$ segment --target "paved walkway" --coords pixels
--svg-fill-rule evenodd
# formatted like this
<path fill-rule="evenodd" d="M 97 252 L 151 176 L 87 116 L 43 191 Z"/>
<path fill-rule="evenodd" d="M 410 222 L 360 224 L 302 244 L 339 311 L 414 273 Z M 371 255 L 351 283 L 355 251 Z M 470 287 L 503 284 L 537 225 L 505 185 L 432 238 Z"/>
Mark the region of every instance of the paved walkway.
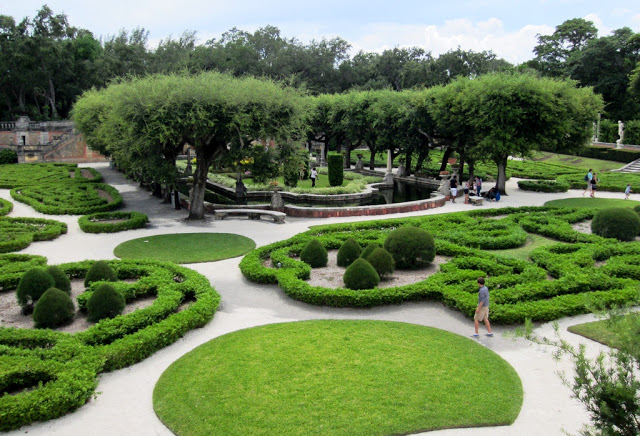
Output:
<path fill-rule="evenodd" d="M 207 276 L 222 298 L 222 304 L 211 323 L 188 334 L 175 343 L 137 364 L 121 370 L 101 375 L 96 398 L 76 411 L 56 420 L 31 425 L 7 434 L 54 435 L 119 435 L 124 434 L 147 435 L 169 435 L 173 434 L 157 419 L 152 406 L 152 394 L 156 382 L 165 369 L 174 361 L 196 347 L 214 338 L 236 330 L 272 323 L 317 319 L 374 319 L 407 322 L 440 328 L 465 336 L 473 332 L 472 322 L 456 311 L 434 302 L 416 302 L 370 309 L 341 309 L 312 306 L 289 299 L 275 286 L 256 285 L 244 279 L 238 268 L 239 257 L 218 262 L 186 265 Z M 113 249 L 123 241 L 149 235 L 196 232 L 221 232 L 241 234 L 253 239 L 258 246 L 288 238 L 307 229 L 312 225 L 372 219 L 367 217 L 333 218 L 326 219 L 288 218 L 286 224 L 278 225 L 265 221 L 248 221 L 244 219 L 212 220 L 197 223 L 185 222 L 187 211 L 176 211 L 104 164 L 94 164 L 108 182 L 123 194 L 125 210 L 138 210 L 149 215 L 151 223 L 148 228 L 112 234 L 86 234 L 79 230 L 76 216 L 47 216 L 11 199 L 8 190 L 0 190 L 0 196 L 14 203 L 13 217 L 45 217 L 67 222 L 68 233 L 52 241 L 34 243 L 21 253 L 45 255 L 51 264 L 90 259 L 114 259 Z M 509 329 L 496 325 L 494 338 L 482 338 L 478 341 L 503 357 L 516 369 L 522 380 L 525 394 L 521 412 L 513 426 L 435 431 L 427 434 L 460 435 L 558 435 L 564 430 L 575 433 L 589 420 L 581 404 L 571 398 L 569 390 L 562 384 L 556 372 L 571 370 L 570 361 L 555 362 L 549 350 L 521 339 L 515 340 L 502 336 Z M 551 199 L 581 196 L 581 191 L 556 194 L 533 193 L 518 190 L 515 179 L 507 183 L 508 195 L 489 207 L 540 205 Z M 595 319 L 591 314 L 560 320 L 565 337 L 573 343 L 585 342 L 593 356 L 605 347 L 566 332 L 566 326 Z M 378 219 L 445 213 L 473 209 L 459 200 L 456 204 L 448 203 L 442 208 L 412 213 L 374 217 Z M 538 326 L 536 332 L 549 337 L 552 333 L 551 324 Z M 623 198 L 625 194 L 597 192 L 602 197 Z M 633 199 L 640 200 L 640 194 L 632 194 Z"/>

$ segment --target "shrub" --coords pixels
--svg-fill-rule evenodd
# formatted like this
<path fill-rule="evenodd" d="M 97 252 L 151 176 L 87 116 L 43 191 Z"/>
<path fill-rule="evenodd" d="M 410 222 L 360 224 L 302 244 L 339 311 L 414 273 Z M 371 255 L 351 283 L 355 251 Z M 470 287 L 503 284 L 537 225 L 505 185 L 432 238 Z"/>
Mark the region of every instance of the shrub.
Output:
<path fill-rule="evenodd" d="M 16 291 L 17 300 L 18 304 L 24 308 L 33 305 L 43 294 L 47 290 L 55 285 L 54 279 L 44 268 L 36 267 L 25 272 L 21 278 Z"/>
<path fill-rule="evenodd" d="M 313 268 L 322 267 L 326 266 L 328 261 L 328 256 L 326 248 L 316 239 L 311 239 L 305 246 L 302 250 L 300 254 L 300 260 L 308 264 Z"/>
<path fill-rule="evenodd" d="M 89 287 L 93 282 L 102 281 L 109 281 L 113 282 L 117 281 L 117 277 L 115 272 L 107 262 L 103 261 L 96 261 L 87 272 L 84 283 L 85 287 Z"/>
<path fill-rule="evenodd" d="M 388 251 L 383 248 L 376 248 L 366 259 L 374 268 L 381 278 L 394 272 L 395 267 L 395 263 L 392 256 Z"/>
<path fill-rule="evenodd" d="M 361 255 L 362 249 L 359 243 L 353 238 L 349 238 L 343 243 L 338 252 L 337 257 L 337 264 L 343 267 L 347 267 L 355 260 Z"/>
<path fill-rule="evenodd" d="M 366 259 L 358 258 L 347 268 L 343 276 L 343 280 L 346 287 L 353 290 L 371 289 L 377 286 L 380 281 L 380 277 L 374 268 Z"/>
<path fill-rule="evenodd" d="M 328 175 L 329 184 L 332 186 L 341 186 L 343 182 L 344 178 L 343 163 L 343 158 L 342 154 L 336 153 L 329 153 L 327 157 Z"/>
<path fill-rule="evenodd" d="M 73 319 L 75 311 L 74 305 L 68 293 L 54 287 L 45 291 L 36 303 L 33 314 L 33 318 L 36 328 L 53 328 L 70 323 Z"/>
<path fill-rule="evenodd" d="M 372 243 L 370 243 L 363 249 L 360 255 L 361 258 L 367 259 L 370 254 L 377 248 L 380 248 L 379 245 Z"/>
<path fill-rule="evenodd" d="M 295 188 L 297 186 L 300 174 L 297 166 L 292 164 L 288 164 L 284 166 L 283 173 L 284 181 L 285 185 L 291 187 Z"/>
<path fill-rule="evenodd" d="M 420 228 L 408 226 L 406 227 L 401 227 L 391 232 L 387 237 L 384 243 L 384 248 L 390 253 L 394 260 L 397 268 L 402 269 L 415 269 L 430 263 L 435 258 L 435 242 L 433 236 L 428 232 Z"/>
<path fill-rule="evenodd" d="M 51 276 L 54 280 L 54 286 L 55 288 L 64 292 L 70 295 L 71 288 L 70 279 L 68 275 L 58 266 L 54 265 L 47 266 L 47 271 Z"/>
<path fill-rule="evenodd" d="M 147 215 L 139 212 L 131 211 L 133 212 L 101 212 L 83 216 L 78 219 L 79 226 L 84 232 L 91 233 L 110 233 L 140 228 L 145 226 L 148 221 Z M 118 222 L 106 222 L 115 220 Z"/>
<path fill-rule="evenodd" d="M 640 215 L 640 205 L 638 205 L 634 207 L 633 210 Z"/>
<path fill-rule="evenodd" d="M 529 191 L 542 192 L 567 192 L 570 187 L 568 183 L 564 182 L 560 182 L 545 180 L 519 180 L 518 183 L 518 187 L 523 190 Z"/>
<path fill-rule="evenodd" d="M 125 306 L 125 301 L 121 293 L 116 290 L 113 285 L 105 283 L 97 287 L 87 302 L 87 317 L 90 322 L 97 322 L 102 319 L 107 318 L 112 318 L 122 313 Z"/>
<path fill-rule="evenodd" d="M 4 149 L 0 151 L 0 165 L 5 164 L 13 164 L 18 163 L 18 158 L 16 152 L 12 150 L 8 149 Z"/>
<path fill-rule="evenodd" d="M 634 211 L 629 208 L 608 208 L 599 210 L 595 215 L 591 224 L 592 232 L 600 236 L 608 238 L 614 238 L 623 241 L 630 241 L 640 234 L 640 216 Z"/>

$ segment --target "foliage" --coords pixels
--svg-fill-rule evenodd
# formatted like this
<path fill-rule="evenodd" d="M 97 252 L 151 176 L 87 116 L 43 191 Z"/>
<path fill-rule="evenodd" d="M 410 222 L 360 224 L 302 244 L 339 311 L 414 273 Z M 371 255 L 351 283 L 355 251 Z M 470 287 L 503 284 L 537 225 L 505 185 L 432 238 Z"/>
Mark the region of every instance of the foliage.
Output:
<path fill-rule="evenodd" d="M 12 211 L 13 207 L 13 203 L 7 200 L 0 198 L 0 216 L 6 215 Z"/>
<path fill-rule="evenodd" d="M 64 292 L 70 295 L 71 289 L 70 278 L 59 266 L 55 265 L 49 265 L 46 270 L 49 275 L 54 279 L 54 286 L 55 288 Z"/>
<path fill-rule="evenodd" d="M 352 238 L 348 238 L 342 245 L 339 250 L 337 254 L 337 266 L 347 267 L 356 259 L 361 255 L 362 249 L 356 240 Z"/>
<path fill-rule="evenodd" d="M 133 212 L 100 212 L 82 216 L 78 220 L 79 225 L 82 230 L 87 233 L 110 233 L 135 229 L 144 227 L 148 221 L 147 215 L 139 212 L 131 211 Z M 117 221 L 115 222 L 104 222 L 106 221 Z"/>
<path fill-rule="evenodd" d="M 629 208 L 606 208 L 598 211 L 595 215 L 592 221 L 591 226 L 593 233 L 606 238 L 615 238 L 621 241 L 633 241 L 640 233 L 640 216 L 634 211 Z"/>
<path fill-rule="evenodd" d="M 518 183 L 518 187 L 523 190 L 529 191 L 542 192 L 567 192 L 569 188 L 569 184 L 561 182 L 550 181 L 544 180 L 519 180 Z"/>
<path fill-rule="evenodd" d="M 361 258 L 360 258 L 358 258 L 347 267 L 343 276 L 343 280 L 346 288 L 352 290 L 371 289 L 376 287 L 380 281 L 380 277 L 373 266 L 366 260 Z"/>
<path fill-rule="evenodd" d="M 55 280 L 47 271 L 47 270 L 41 267 L 37 267 L 28 270 L 23 274 L 18 284 L 16 291 L 17 303 L 24 308 L 33 305 L 42 295 L 47 290 L 55 285 Z"/>
<path fill-rule="evenodd" d="M 16 200 L 29 205 L 39 212 L 47 214 L 85 214 L 108 211 L 122 206 L 122 197 L 116 189 L 107 184 L 95 183 L 65 183 L 67 184 L 43 185 L 34 185 L 23 187 L 18 187 L 11 190 L 11 196 Z"/>
<path fill-rule="evenodd" d="M 13 164 L 18 163 L 18 158 L 16 152 L 10 149 L 2 149 L 4 150 L 0 150 L 0 165 L 9 164 Z"/>
<path fill-rule="evenodd" d="M 384 242 L 384 248 L 390 253 L 394 260 L 396 267 L 400 269 L 415 269 L 428 264 L 435 258 L 435 245 L 433 236 L 425 230 L 418 227 L 406 226 L 394 230 L 387 236 Z"/>
<path fill-rule="evenodd" d="M 367 258 L 376 248 L 380 248 L 380 246 L 374 243 L 369 243 L 362 251 L 360 255 L 361 258 L 367 259 Z"/>
<path fill-rule="evenodd" d="M 53 184 L 65 184 L 70 183 L 74 184 L 91 183 L 96 183 L 101 181 L 102 177 L 99 172 L 92 168 L 84 168 L 80 171 L 76 164 L 56 163 L 35 163 L 31 164 L 11 165 L 0 165 L 0 188 L 5 189 L 35 185 L 44 185 L 49 186 Z M 86 178 L 84 174 L 91 175 L 91 178 Z"/>
<path fill-rule="evenodd" d="M 606 172 L 604 173 L 598 173 L 598 183 L 597 187 L 598 191 L 623 192 L 628 184 L 631 184 L 633 191 L 640 192 L 640 175 L 633 173 L 620 173 Z M 573 174 L 569 174 L 558 176 L 558 182 L 567 183 L 570 185 L 570 189 L 584 189 L 586 184 L 583 173 L 577 173 Z"/>
<path fill-rule="evenodd" d="M 36 328 L 55 328 L 69 323 L 73 320 L 75 312 L 75 307 L 68 293 L 54 287 L 45 291 L 35 304 L 33 315 L 34 324 Z"/>
<path fill-rule="evenodd" d="M 111 284 L 104 283 L 97 286 L 93 291 L 91 296 L 86 303 L 87 315 L 87 319 L 91 322 L 97 322 L 105 318 L 112 318 L 121 314 L 125 306 L 125 301 L 123 297 Z"/>
<path fill-rule="evenodd" d="M 598 197 L 594 198 L 586 197 L 577 197 L 573 198 L 567 198 L 552 200 L 545 202 L 544 206 L 547 206 L 559 208 L 586 208 L 593 209 L 617 207 L 627 207 L 632 208 L 637 205 L 640 206 L 640 201 L 630 200 L 625 200 L 622 198 L 610 198 Z"/>
<path fill-rule="evenodd" d="M 31 242 L 55 239 L 61 234 L 67 233 L 67 227 L 64 223 L 52 220 L 37 218 L 20 218 L 0 217 L 0 253 L 20 250 L 29 246 Z"/>
<path fill-rule="evenodd" d="M 371 254 L 365 258 L 374 268 L 381 278 L 389 275 L 393 273 L 395 269 L 395 263 L 392 256 L 388 251 L 383 248 L 377 247 Z"/>
<path fill-rule="evenodd" d="M 317 239 L 311 239 L 304 247 L 300 253 L 300 260 L 304 262 L 313 268 L 323 267 L 327 265 L 328 259 L 328 254 L 326 249 L 321 242 Z"/>
<path fill-rule="evenodd" d="M 106 261 L 100 260 L 94 262 L 91 266 L 86 274 L 84 282 L 84 287 L 89 287 L 93 282 L 104 281 L 108 281 L 113 282 L 117 281 L 117 276 L 115 272 L 111 266 Z"/>
<path fill-rule="evenodd" d="M 343 156 L 338 153 L 329 153 L 327 157 L 328 175 L 329 184 L 332 186 L 341 186 L 343 182 Z"/>
<path fill-rule="evenodd" d="M 274 150 L 270 147 L 262 145 L 254 145 L 251 151 L 251 156 L 253 160 L 251 167 L 251 173 L 254 180 L 259 183 L 264 183 L 278 176 L 279 169 Z"/>
<path fill-rule="evenodd" d="M 617 162 L 628 163 L 640 158 L 640 151 L 634 150 L 609 148 L 607 147 L 601 147 L 594 146 L 590 147 L 586 147 L 578 152 L 577 155 L 585 157 L 611 161 Z M 618 128 L 617 123 L 611 125 L 615 128 L 615 133 L 617 138 L 617 130 Z M 615 143 L 615 140 L 611 141 Z M 626 132 L 625 137 L 626 139 Z"/>

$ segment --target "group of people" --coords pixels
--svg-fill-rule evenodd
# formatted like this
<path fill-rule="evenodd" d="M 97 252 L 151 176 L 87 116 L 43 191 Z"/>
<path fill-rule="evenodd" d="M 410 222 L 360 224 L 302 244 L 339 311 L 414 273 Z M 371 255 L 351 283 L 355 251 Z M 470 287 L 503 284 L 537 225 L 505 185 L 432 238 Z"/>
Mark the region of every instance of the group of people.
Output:
<path fill-rule="evenodd" d="M 463 188 L 464 198 L 464 204 L 470 204 L 469 195 L 474 195 L 481 196 L 482 183 L 482 179 L 476 176 L 474 180 L 470 180 L 465 183 Z M 456 176 L 453 176 L 450 181 L 450 201 L 455 204 L 458 190 L 458 184 Z M 486 193 L 486 198 L 489 200 L 499 201 L 500 197 L 500 192 L 496 185 Z"/>
<path fill-rule="evenodd" d="M 597 190 L 597 185 L 599 181 L 596 173 L 590 168 L 588 172 L 585 176 L 585 181 L 587 182 L 587 186 L 585 190 L 582 194 L 583 197 L 589 190 L 591 198 L 595 198 L 595 194 Z"/>

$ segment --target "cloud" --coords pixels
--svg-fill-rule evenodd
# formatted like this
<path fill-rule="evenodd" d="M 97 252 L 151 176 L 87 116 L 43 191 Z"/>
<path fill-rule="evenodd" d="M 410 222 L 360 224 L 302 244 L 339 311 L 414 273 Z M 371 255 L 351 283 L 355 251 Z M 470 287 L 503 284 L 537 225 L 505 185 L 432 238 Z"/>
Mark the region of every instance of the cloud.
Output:
<path fill-rule="evenodd" d="M 601 18 L 595 13 L 590 13 L 583 17 L 585 20 L 593 22 L 598 30 L 598 36 L 606 36 L 610 34 L 614 29 L 605 25 Z"/>

